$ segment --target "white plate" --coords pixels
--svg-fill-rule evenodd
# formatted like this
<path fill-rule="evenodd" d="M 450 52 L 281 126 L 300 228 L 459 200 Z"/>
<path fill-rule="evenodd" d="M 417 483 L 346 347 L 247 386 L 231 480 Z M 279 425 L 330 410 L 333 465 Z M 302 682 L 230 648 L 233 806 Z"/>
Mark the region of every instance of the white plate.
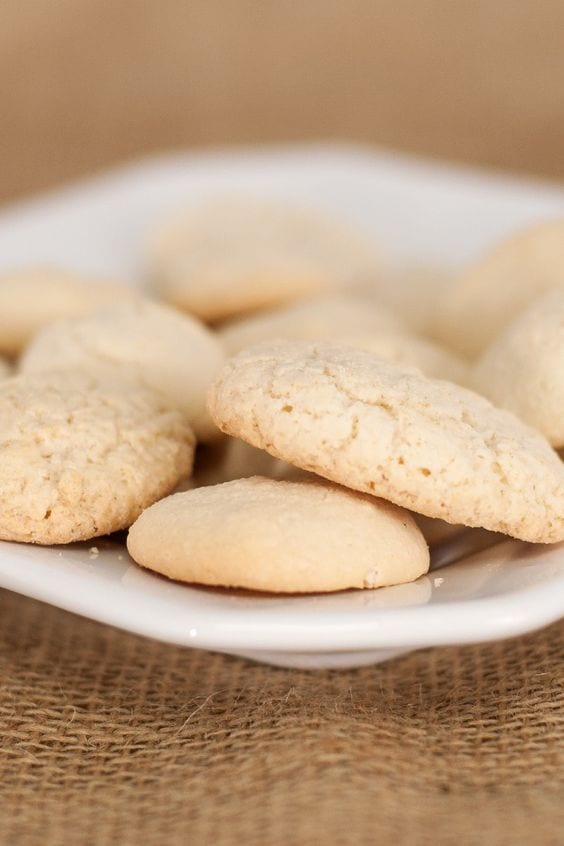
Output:
<path fill-rule="evenodd" d="M 46 548 L 0 543 L 0 586 L 128 630 L 173 643 L 244 655 L 280 665 L 310 667 L 343 667 L 375 662 L 424 646 L 468 643 L 513 636 L 550 623 L 564 614 L 564 546 L 535 547 L 513 541 L 504 542 L 423 577 L 413 584 L 377 590 L 308 597 L 261 596 L 180 586 L 135 567 L 120 543 L 102 539 L 69 547 Z M 398 258 L 457 263 L 471 258 L 492 241 L 521 224 L 564 213 L 564 190 L 536 183 L 515 181 L 350 148 L 307 147 L 259 152 L 154 158 L 5 211 L 0 217 L 0 269 L 37 262 L 54 261 L 84 271 L 117 275 L 134 281 L 143 269 L 142 247 L 147 230 L 165 212 L 210 194 L 242 192 L 286 198 L 328 210 L 363 228 Z M 442 550 L 452 557 L 457 549 Z"/>

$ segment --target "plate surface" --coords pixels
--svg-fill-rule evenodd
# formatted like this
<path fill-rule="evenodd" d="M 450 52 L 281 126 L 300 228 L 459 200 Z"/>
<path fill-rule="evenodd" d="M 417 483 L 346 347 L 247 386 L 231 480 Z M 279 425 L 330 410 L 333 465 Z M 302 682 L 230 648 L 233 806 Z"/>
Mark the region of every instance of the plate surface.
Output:
<path fill-rule="evenodd" d="M 0 585 L 106 623 L 172 643 L 238 654 L 285 666 L 344 667 L 384 660 L 400 653 L 427 646 L 475 642 L 512 636 L 540 627 L 564 616 L 564 545 L 536 547 L 508 540 L 430 573 L 413 584 L 371 591 L 351 591 L 333 595 L 304 597 L 261 596 L 240 592 L 201 589 L 175 584 L 134 566 L 121 543 L 97 538 L 89 543 L 48 549 L 0 542 Z M 472 258 L 489 244 L 518 226 L 564 213 L 564 189 L 538 183 L 518 181 L 351 148 L 318 146 L 256 152 L 153 158 L 4 211 L 0 216 L 0 271 L 35 262 L 55 262 L 81 271 L 123 277 L 134 283 L 143 272 L 143 246 L 148 230 L 163 214 L 207 196 L 245 193 L 288 199 L 333 213 L 374 237 L 394 258 L 456 264 Z M 441 550 L 441 558 L 457 555 L 456 547 Z"/>

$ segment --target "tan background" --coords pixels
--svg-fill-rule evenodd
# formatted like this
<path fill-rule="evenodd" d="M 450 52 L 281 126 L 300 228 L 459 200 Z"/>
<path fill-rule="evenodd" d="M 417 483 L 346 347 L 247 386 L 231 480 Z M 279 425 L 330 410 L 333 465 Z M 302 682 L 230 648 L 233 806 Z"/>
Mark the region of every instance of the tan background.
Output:
<path fill-rule="evenodd" d="M 328 137 L 361 139 L 422 153 L 564 177 L 564 3 L 559 0 L 152 0 L 3 0 L 0 7 L 0 200 L 42 188 L 139 153 L 165 147 Z"/>

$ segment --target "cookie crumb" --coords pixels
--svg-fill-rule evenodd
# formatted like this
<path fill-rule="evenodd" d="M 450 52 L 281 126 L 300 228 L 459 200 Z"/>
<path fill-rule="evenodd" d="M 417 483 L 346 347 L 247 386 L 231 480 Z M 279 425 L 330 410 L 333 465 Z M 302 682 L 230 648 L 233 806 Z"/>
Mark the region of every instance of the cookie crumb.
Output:
<path fill-rule="evenodd" d="M 440 577 L 436 577 L 435 579 L 434 577 L 433 583 L 434 587 L 440 587 L 444 582 L 444 578 Z"/>
<path fill-rule="evenodd" d="M 99 554 L 99 548 L 95 546 L 91 546 L 89 550 L 89 556 L 92 560 L 92 558 L 97 558 Z"/>

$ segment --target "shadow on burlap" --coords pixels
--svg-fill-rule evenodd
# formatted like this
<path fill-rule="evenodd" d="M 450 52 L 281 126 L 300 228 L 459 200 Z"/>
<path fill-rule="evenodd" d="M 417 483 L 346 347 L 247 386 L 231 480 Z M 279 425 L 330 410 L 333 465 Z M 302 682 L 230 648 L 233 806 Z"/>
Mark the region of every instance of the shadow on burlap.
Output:
<path fill-rule="evenodd" d="M 275 669 L 209 653 L 179 649 L 131 636 L 5 592 L 0 592 L 0 732 L 1 844 L 190 844 L 413 844 L 556 844 L 561 842 L 563 819 L 564 626 L 554 626 L 532 636 L 498 644 L 424 651 L 387 664 L 357 670 L 313 672 Z"/>

